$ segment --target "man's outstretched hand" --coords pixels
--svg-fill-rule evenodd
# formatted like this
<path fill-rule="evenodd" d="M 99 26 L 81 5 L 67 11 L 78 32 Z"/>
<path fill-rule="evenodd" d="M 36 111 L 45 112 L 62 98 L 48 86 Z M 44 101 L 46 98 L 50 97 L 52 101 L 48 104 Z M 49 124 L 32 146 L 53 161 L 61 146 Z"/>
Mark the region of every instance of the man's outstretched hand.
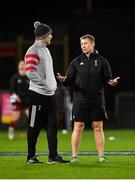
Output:
<path fill-rule="evenodd" d="M 63 76 L 59 74 L 61 73 L 57 73 L 57 79 L 62 82 L 64 82 L 67 77 L 68 76 Z"/>
<path fill-rule="evenodd" d="M 117 85 L 118 81 L 120 78 L 121 77 L 117 77 L 113 79 L 110 79 L 108 82 L 109 85 L 113 86 Z"/>

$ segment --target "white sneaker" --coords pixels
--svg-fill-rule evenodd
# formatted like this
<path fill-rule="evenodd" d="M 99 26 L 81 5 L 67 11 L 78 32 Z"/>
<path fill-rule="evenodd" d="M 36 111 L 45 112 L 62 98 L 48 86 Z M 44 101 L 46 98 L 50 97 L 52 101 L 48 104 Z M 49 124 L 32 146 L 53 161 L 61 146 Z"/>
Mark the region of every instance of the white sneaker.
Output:
<path fill-rule="evenodd" d="M 9 140 L 13 140 L 14 138 L 14 128 L 13 127 L 9 127 L 8 132 L 8 136 Z"/>

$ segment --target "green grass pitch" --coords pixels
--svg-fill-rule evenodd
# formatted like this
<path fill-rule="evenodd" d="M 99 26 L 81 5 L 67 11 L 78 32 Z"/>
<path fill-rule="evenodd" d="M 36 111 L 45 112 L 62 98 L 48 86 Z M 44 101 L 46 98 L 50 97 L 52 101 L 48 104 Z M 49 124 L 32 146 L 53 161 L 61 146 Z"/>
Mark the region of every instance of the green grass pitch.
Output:
<path fill-rule="evenodd" d="M 43 154 L 48 152 L 46 137 L 45 131 L 41 131 L 37 145 L 37 153 L 40 153 L 39 159 L 43 161 L 43 164 L 34 164 L 30 165 L 25 163 L 26 161 L 27 146 L 26 135 L 26 131 L 15 130 L 15 139 L 11 141 L 7 137 L 7 131 L 1 131 L 0 134 L 0 179 L 135 179 L 135 154 L 131 154 L 135 151 L 135 139 L 134 141 L 135 134 L 135 130 L 104 130 L 105 134 L 106 141 L 105 146 L 105 152 L 131 152 L 130 155 L 125 155 L 114 153 L 113 155 L 109 154 L 107 156 L 109 160 L 108 163 L 98 163 L 97 158 L 95 144 L 94 139 L 93 132 L 90 128 L 90 130 L 85 130 L 83 133 L 82 139 L 79 150 L 79 162 L 76 164 L 59 164 L 47 165 L 47 155 Z M 71 132 L 67 134 L 63 134 L 60 130 L 58 133 L 58 149 L 60 154 L 63 154 L 64 159 L 70 159 L 71 153 Z M 95 152 L 95 154 L 87 155 L 86 156 L 85 152 Z M 113 140 L 109 140 L 110 135 L 116 138 Z"/>

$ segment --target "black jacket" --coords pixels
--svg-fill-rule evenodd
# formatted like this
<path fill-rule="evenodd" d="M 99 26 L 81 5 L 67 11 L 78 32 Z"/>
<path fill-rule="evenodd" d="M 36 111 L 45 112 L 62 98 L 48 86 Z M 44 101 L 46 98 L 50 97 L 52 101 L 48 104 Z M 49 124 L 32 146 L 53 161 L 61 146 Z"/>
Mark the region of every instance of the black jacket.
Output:
<path fill-rule="evenodd" d="M 84 54 L 82 54 L 78 57 L 73 60 L 70 64 L 68 70 L 66 74 L 67 78 L 63 85 L 68 86 L 68 85 L 72 85 L 74 89 L 74 93 L 73 100 L 74 104 L 85 103 L 90 104 L 88 105 L 95 104 L 105 104 L 104 89 L 105 85 L 107 84 L 108 80 L 112 78 L 111 68 L 109 62 L 103 57 L 96 52 L 92 53 L 89 58 Z"/>
<path fill-rule="evenodd" d="M 23 76 L 18 73 L 17 73 L 13 75 L 10 80 L 10 89 L 9 89 L 11 93 L 15 93 L 16 94 L 21 98 L 21 102 L 23 103 L 27 103 L 28 99 L 28 93 L 29 81 L 26 75 Z"/>

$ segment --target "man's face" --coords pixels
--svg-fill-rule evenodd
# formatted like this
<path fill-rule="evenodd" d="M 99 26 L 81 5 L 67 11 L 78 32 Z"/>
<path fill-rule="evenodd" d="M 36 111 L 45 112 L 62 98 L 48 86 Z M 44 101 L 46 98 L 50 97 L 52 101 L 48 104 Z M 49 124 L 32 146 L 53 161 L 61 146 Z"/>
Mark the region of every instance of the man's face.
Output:
<path fill-rule="evenodd" d="M 25 75 L 26 71 L 25 67 L 25 63 L 21 61 L 20 61 L 18 65 L 18 68 L 19 74 L 24 75 Z"/>
<path fill-rule="evenodd" d="M 88 54 L 92 53 L 94 49 L 95 43 L 88 38 L 83 38 L 85 39 L 81 39 L 80 42 L 81 48 L 83 52 L 83 53 Z"/>
<path fill-rule="evenodd" d="M 47 45 L 50 45 L 51 43 L 52 35 L 50 35 L 44 39 L 44 43 Z"/>

